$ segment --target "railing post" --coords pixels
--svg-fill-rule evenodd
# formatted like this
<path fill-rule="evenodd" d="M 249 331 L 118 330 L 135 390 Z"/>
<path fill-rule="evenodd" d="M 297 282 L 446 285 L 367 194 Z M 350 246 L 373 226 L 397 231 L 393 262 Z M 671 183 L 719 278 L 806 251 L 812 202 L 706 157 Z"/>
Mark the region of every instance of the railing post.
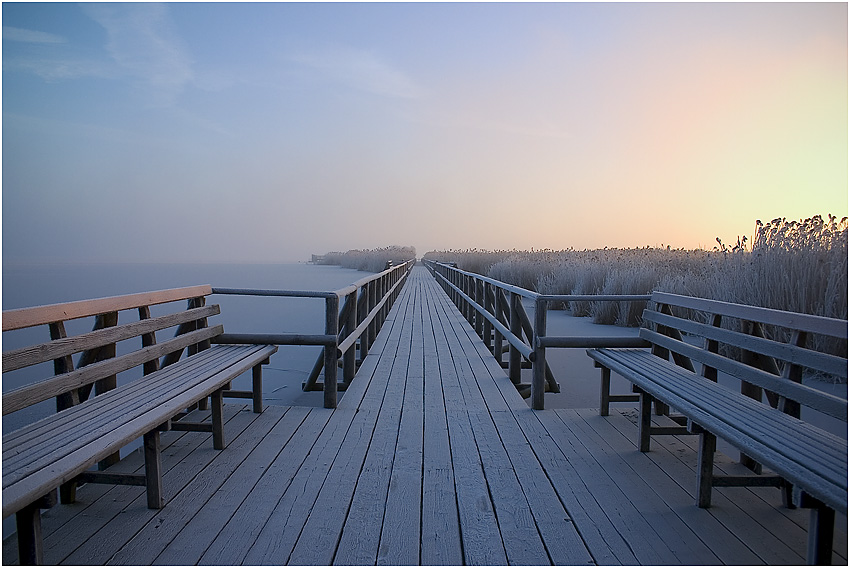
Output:
<path fill-rule="evenodd" d="M 356 373 L 356 341 L 343 355 L 343 382 L 347 385 L 352 381 Z M 356 289 L 348 295 L 346 302 L 350 306 L 345 325 L 346 335 L 352 334 L 357 326 L 357 291 Z"/>
<path fill-rule="evenodd" d="M 367 284 L 368 291 L 367 314 L 377 305 L 376 297 L 377 285 L 377 281 L 373 280 Z M 367 340 L 369 346 L 374 343 L 376 335 L 376 318 L 373 318 L 368 327 Z"/>
<path fill-rule="evenodd" d="M 499 364 L 501 365 L 503 360 L 503 335 L 497 330 L 495 330 L 493 348 L 493 354 Z M 502 290 L 498 288 L 494 288 L 495 302 L 495 312 L 498 320 L 504 324 L 506 323 L 502 315 L 504 294 Z"/>
<path fill-rule="evenodd" d="M 482 286 L 483 304 L 486 311 L 495 316 L 494 304 L 490 294 L 490 285 L 483 281 Z M 483 340 L 489 351 L 492 353 L 492 325 L 488 319 L 484 318 L 483 325 Z"/>
<path fill-rule="evenodd" d="M 477 279 L 473 279 L 474 291 L 475 293 L 473 297 L 478 305 L 483 307 L 484 303 L 483 297 L 484 295 L 484 282 Z M 475 307 L 473 314 L 474 312 L 475 319 L 475 330 L 479 337 L 484 338 L 484 327 L 483 323 L 485 319 Z"/>
<path fill-rule="evenodd" d="M 449 277 L 449 281 L 456 286 L 460 287 L 459 277 L 458 273 L 454 270 L 450 270 L 446 268 Z M 459 296 L 458 291 L 451 287 L 451 296 L 452 300 L 456 307 L 462 310 L 459 300 Z"/>
<path fill-rule="evenodd" d="M 534 354 L 534 359 L 532 363 L 532 383 L 531 390 L 532 408 L 536 410 L 544 410 L 544 397 L 546 373 L 545 347 L 540 346 L 540 338 L 545 337 L 546 331 L 547 302 L 541 298 L 537 298 L 535 302 L 535 318 L 533 338 Z"/>
<path fill-rule="evenodd" d="M 519 304 L 521 300 L 520 296 L 514 292 L 510 292 L 510 330 L 513 335 L 520 338 L 522 334 L 522 328 L 520 316 L 520 308 Z M 520 384 L 521 380 L 521 353 L 511 342 L 509 352 L 509 376 L 511 381 L 516 385 Z"/>
<path fill-rule="evenodd" d="M 337 393 L 338 387 L 337 383 L 338 365 L 337 341 L 334 345 L 324 345 L 324 407 L 332 409 L 336 408 L 337 404 Z M 335 293 L 326 298 L 326 322 L 325 333 L 334 337 L 338 337 L 339 311 L 339 299 Z"/>
<path fill-rule="evenodd" d="M 474 280 L 472 276 L 467 276 L 464 278 L 465 282 L 464 292 L 467 297 L 474 299 L 475 295 L 474 288 Z M 475 311 L 472 305 L 468 300 L 463 300 L 466 307 L 466 318 L 470 325 L 474 327 L 475 317 Z"/>

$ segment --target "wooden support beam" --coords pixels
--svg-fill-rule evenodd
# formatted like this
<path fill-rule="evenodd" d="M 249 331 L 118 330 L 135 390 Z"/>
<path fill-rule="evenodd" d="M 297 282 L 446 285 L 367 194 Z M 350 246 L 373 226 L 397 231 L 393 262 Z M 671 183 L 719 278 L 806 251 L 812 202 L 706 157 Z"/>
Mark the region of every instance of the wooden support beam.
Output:
<path fill-rule="evenodd" d="M 212 422 L 213 443 L 215 450 L 223 450 L 226 445 L 223 415 L 223 406 L 222 393 L 224 389 L 218 389 L 210 395 Z"/>
<path fill-rule="evenodd" d="M 161 509 L 164 505 L 162 478 L 161 449 L 160 440 L 160 435 L 158 429 L 145 434 L 143 442 L 145 461 L 145 469 L 147 500 L 148 508 L 153 509 Z"/>

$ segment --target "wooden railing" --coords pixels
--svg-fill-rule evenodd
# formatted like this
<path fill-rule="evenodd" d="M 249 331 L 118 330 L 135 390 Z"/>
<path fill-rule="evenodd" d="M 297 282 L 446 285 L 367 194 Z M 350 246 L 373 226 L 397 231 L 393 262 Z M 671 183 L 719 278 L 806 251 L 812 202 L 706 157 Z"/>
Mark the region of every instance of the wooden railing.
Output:
<path fill-rule="evenodd" d="M 395 266 L 390 266 L 382 272 L 362 279 L 342 289 L 330 292 L 310 291 L 240 289 L 212 287 L 212 294 L 278 297 L 315 298 L 325 299 L 325 334 L 223 334 L 216 339 L 217 343 L 289 345 L 311 345 L 322 346 L 323 350 L 302 388 L 306 391 L 320 390 L 324 392 L 324 408 L 337 408 L 338 390 L 345 390 L 353 378 L 360 363 L 366 356 L 416 260 L 411 260 Z M 342 360 L 343 382 L 338 384 L 338 368 Z M 318 379 L 324 368 L 324 381 L 319 384 Z"/>
<path fill-rule="evenodd" d="M 423 260 L 424 264 L 434 276 L 497 360 L 507 371 L 510 379 L 524 397 L 531 396 L 531 408 L 543 410 L 545 392 L 560 392 L 560 388 L 546 360 L 546 348 L 639 347 L 649 346 L 647 342 L 637 337 L 588 337 L 548 336 L 546 331 L 548 303 L 578 301 L 648 301 L 651 295 L 544 295 L 477 274 L 461 270 L 452 264 Z M 534 322 L 531 321 L 522 302 L 523 297 L 534 302 Z M 532 371 L 531 384 L 521 382 L 521 369 L 530 367 Z M 508 362 L 503 361 L 504 352 L 508 352 Z"/>

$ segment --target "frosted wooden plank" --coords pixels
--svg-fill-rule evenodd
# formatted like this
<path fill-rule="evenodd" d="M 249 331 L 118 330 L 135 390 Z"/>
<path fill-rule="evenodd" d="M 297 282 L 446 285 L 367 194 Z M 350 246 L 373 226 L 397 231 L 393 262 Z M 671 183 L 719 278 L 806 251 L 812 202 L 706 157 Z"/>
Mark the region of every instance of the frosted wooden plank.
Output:
<path fill-rule="evenodd" d="M 558 409 L 554 411 L 562 420 L 582 441 L 583 445 L 593 452 L 594 458 L 620 487 L 628 488 L 627 493 L 632 504 L 650 520 L 654 529 L 663 540 L 665 544 L 678 559 L 680 564 L 720 564 L 719 559 L 702 541 L 704 530 L 696 532 L 682 520 L 669 502 L 670 492 L 665 493 L 657 491 L 657 487 L 645 480 L 639 471 L 635 471 L 618 450 L 612 449 L 607 440 L 595 432 L 575 411 Z M 679 508 L 690 511 L 698 508 L 684 500 Z M 731 552 L 736 547 L 732 544 L 726 548 Z"/>
<path fill-rule="evenodd" d="M 736 536 L 736 531 L 749 532 L 757 529 L 743 525 L 729 529 L 718 518 L 718 513 L 725 514 L 721 510 L 732 505 L 726 498 L 716 502 L 712 509 L 704 509 L 694 506 L 694 470 L 683 467 L 682 462 L 672 463 L 671 455 L 664 451 L 666 459 L 655 456 L 656 452 L 643 453 L 635 451 L 636 445 L 626 436 L 634 433 L 634 426 L 616 413 L 609 417 L 600 417 L 591 410 L 575 410 L 576 417 L 570 424 L 580 423 L 579 419 L 596 432 L 597 441 L 602 440 L 627 463 L 634 473 L 646 482 L 655 492 L 659 499 L 663 499 L 670 507 L 710 549 L 718 557 L 714 563 L 749 565 L 765 562 L 778 563 L 780 554 L 787 558 L 791 551 L 779 542 L 768 546 L 772 549 L 773 561 L 758 556 L 755 552 Z M 777 500 L 780 493 L 774 489 Z M 685 448 L 679 445 L 679 453 Z M 763 539 L 772 540 L 765 535 Z M 802 563 L 805 558 L 798 558 Z"/>
<path fill-rule="evenodd" d="M 102 510 L 116 512 L 115 516 L 103 525 L 101 529 L 64 559 L 63 563 L 78 565 L 103 565 L 108 563 L 111 557 L 139 531 L 150 522 L 156 524 L 157 514 L 168 510 L 173 499 L 177 495 L 217 456 L 222 453 L 211 449 L 209 442 L 209 434 L 187 433 L 180 439 L 188 442 L 197 437 L 201 438 L 200 442 L 186 458 L 178 462 L 167 451 L 163 455 L 164 468 L 163 483 L 166 500 L 166 507 L 158 511 L 148 509 L 146 498 L 143 488 L 136 488 L 134 493 L 124 493 L 125 499 L 113 503 L 108 493 Z M 227 423 L 232 435 L 243 432 L 258 416 L 240 404 L 240 411 Z"/>
<path fill-rule="evenodd" d="M 314 408 L 289 441 L 263 474 L 245 500 L 241 503 L 200 559 L 199 564 L 211 565 L 233 565 L 242 563 L 249 550 L 271 515 L 280 498 L 290 486 L 311 451 L 319 451 L 328 442 L 332 432 L 327 429 L 329 419 L 337 411 L 321 408 Z"/>
<path fill-rule="evenodd" d="M 115 564 L 154 564 L 179 565 L 194 564 L 207 547 L 194 548 L 212 537 L 207 531 L 219 525 L 219 518 L 228 519 L 236 509 L 249 488 L 239 487 L 256 480 L 256 473 L 252 471 L 243 477 L 235 479 L 234 474 L 242 467 L 262 471 L 292 434 L 292 427 L 300 423 L 304 416 L 304 412 L 294 414 L 295 421 L 286 420 L 286 408 L 279 407 L 269 412 L 264 412 L 232 442 L 228 451 L 219 453 L 208 466 L 195 477 L 157 516 L 156 522 L 148 524 L 110 560 Z M 188 549 L 179 547 L 188 538 L 192 546 Z M 266 450 L 265 457 L 255 452 L 258 447 Z M 268 440 L 272 430 L 276 435 L 276 439 Z"/>

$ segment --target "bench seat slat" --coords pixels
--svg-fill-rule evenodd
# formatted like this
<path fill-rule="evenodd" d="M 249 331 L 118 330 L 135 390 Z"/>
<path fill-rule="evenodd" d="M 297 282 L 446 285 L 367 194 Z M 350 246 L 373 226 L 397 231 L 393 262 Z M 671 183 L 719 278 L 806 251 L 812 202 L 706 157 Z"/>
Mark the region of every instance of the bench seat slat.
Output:
<path fill-rule="evenodd" d="M 668 385 L 675 385 L 676 391 L 705 410 L 721 417 L 746 416 L 754 419 L 745 421 L 750 436 L 802 463 L 814 462 L 832 470 L 837 478 L 847 478 L 847 441 L 800 420 L 777 411 L 766 405 L 743 396 L 736 392 L 668 363 L 646 352 L 619 352 L 616 356 L 644 376 L 656 377 L 656 381 Z M 729 419 L 729 424 L 739 424 L 742 422 Z"/>
<path fill-rule="evenodd" d="M 28 440 L 19 439 L 7 453 L 21 450 L 17 455 L 11 456 L 4 455 L 4 470 L 9 469 L 10 473 L 3 478 L 4 487 L 29 473 L 30 469 L 35 469 L 59 455 L 65 454 L 89 443 L 91 438 L 108 431 L 120 423 L 146 412 L 155 401 L 166 399 L 201 382 L 217 369 L 224 368 L 232 362 L 228 359 L 211 360 L 202 356 L 198 358 L 202 364 L 178 373 L 171 373 L 171 377 L 151 384 L 149 389 L 142 389 L 128 397 L 124 392 L 126 388 L 116 389 L 78 406 L 89 411 L 81 416 L 90 420 L 70 423 L 61 419 L 61 413 L 56 415 L 55 425 L 48 418 L 43 426 L 53 426 L 53 431 L 42 428 L 42 436 Z M 147 383 L 147 377 L 135 382 Z M 234 352 L 237 362 L 240 353 Z M 187 364 L 197 357 L 186 359 Z"/>
<path fill-rule="evenodd" d="M 687 357 L 693 361 L 702 363 L 742 380 L 769 390 L 839 419 L 846 420 L 848 408 L 846 400 L 817 390 L 811 387 L 790 381 L 762 370 L 741 363 L 722 356 L 671 338 L 645 328 L 641 328 L 640 337 Z"/>
<path fill-rule="evenodd" d="M 3 311 L 2 326 L 2 331 L 7 331 L 62 321 L 92 316 L 110 312 L 125 310 L 183 300 L 209 295 L 213 292 L 211 286 L 207 285 L 196 286 L 85 300 Z"/>
<path fill-rule="evenodd" d="M 220 313 L 219 305 L 198 307 L 171 314 L 110 327 L 71 337 L 64 338 L 3 353 L 2 364 L 3 372 L 11 371 L 45 362 L 90 349 L 132 338 L 192 321 L 214 316 Z"/>
<path fill-rule="evenodd" d="M 49 416 L 3 436 L 3 459 L 7 458 L 10 451 L 47 431 L 51 431 L 59 424 L 65 427 L 72 427 L 77 423 L 86 421 L 92 418 L 93 409 L 85 404 L 80 404 L 66 409 L 55 415 Z M 198 366 L 208 364 L 204 361 L 216 353 L 208 353 L 204 350 L 200 354 L 204 356 L 196 360 L 189 358 L 161 370 L 156 373 L 145 376 L 143 381 L 133 381 L 117 389 L 98 395 L 101 404 L 120 404 L 123 398 L 137 396 L 145 391 L 153 388 L 160 383 L 166 383 L 177 375 L 195 370 Z"/>
<path fill-rule="evenodd" d="M 803 488 L 814 497 L 822 501 L 836 510 L 847 512 L 847 488 L 846 457 L 844 461 L 844 477 L 812 468 L 813 464 L 803 464 L 753 438 L 750 434 L 752 423 L 745 419 L 746 415 L 739 415 L 739 425 L 734 425 L 719 418 L 663 384 L 649 379 L 642 370 L 636 370 L 628 365 L 617 351 L 628 351 L 600 349 L 594 351 L 592 357 L 603 365 L 633 381 L 652 396 L 682 412 L 698 424 L 731 443 L 755 459 L 767 464 L 780 475 Z M 706 380 L 705 384 L 700 386 L 711 389 L 725 388 Z M 674 365 L 656 357 L 658 367 Z M 639 357 L 654 356 L 644 351 Z M 821 435 L 827 434 L 821 431 Z"/>
<path fill-rule="evenodd" d="M 643 320 L 670 327 L 708 339 L 713 340 L 772 357 L 795 364 L 841 377 L 847 378 L 847 359 L 790 344 L 775 341 L 686 319 L 680 318 L 652 310 L 645 310 L 643 314 Z"/>
<path fill-rule="evenodd" d="M 41 420 L 12 433 L 3 439 L 3 468 L 19 468 L 22 460 L 36 461 L 55 447 L 70 446 L 81 443 L 77 436 L 80 429 L 84 431 L 95 429 L 106 422 L 125 419 L 157 397 L 167 397 L 172 390 L 180 388 L 182 384 L 204 376 L 210 370 L 227 364 L 232 359 L 244 356 L 244 345 L 231 350 L 217 349 L 206 350 L 179 363 L 96 397 L 97 404 L 83 403 Z"/>
<path fill-rule="evenodd" d="M 265 359 L 277 350 L 276 346 L 244 346 L 245 357 L 225 368 L 218 371 L 165 400 L 157 399 L 150 409 L 131 419 L 125 420 L 116 428 L 99 428 L 87 444 L 70 452 L 12 484 L 6 485 L 7 472 L 4 463 L 3 512 L 4 518 L 27 505 L 35 498 L 70 480 L 113 451 L 153 429 L 195 402 L 209 395 L 226 383 Z M 83 404 L 98 405 L 99 396 Z"/>
<path fill-rule="evenodd" d="M 41 401 L 49 399 L 71 390 L 135 367 L 164 355 L 184 348 L 219 335 L 223 332 L 223 325 L 218 325 L 183 334 L 167 341 L 150 346 L 119 357 L 109 359 L 83 367 L 74 371 L 53 377 L 3 394 L 3 416 Z"/>

